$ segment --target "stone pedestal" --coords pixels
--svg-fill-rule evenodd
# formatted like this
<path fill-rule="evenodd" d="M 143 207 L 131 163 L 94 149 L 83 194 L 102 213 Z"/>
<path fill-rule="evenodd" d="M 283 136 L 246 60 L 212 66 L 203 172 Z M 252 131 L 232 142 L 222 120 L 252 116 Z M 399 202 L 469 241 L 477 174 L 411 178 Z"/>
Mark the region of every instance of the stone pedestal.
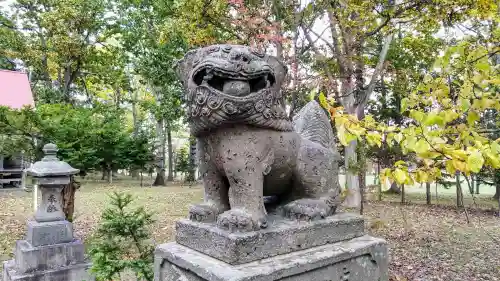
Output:
<path fill-rule="evenodd" d="M 37 246 L 35 247 L 26 240 L 20 240 L 16 242 L 15 256 L 14 260 L 4 262 L 3 281 L 19 280 L 28 281 L 57 280 L 66 281 L 70 280 L 87 281 L 94 280 L 86 273 L 91 264 L 86 262 L 84 254 L 84 246 L 82 242 L 78 240 L 74 240 L 70 242 L 50 245 Z"/>
<path fill-rule="evenodd" d="M 38 225 L 35 221 L 28 224 L 28 229 L 32 229 L 28 234 L 27 240 L 18 240 L 16 244 L 14 260 L 4 262 L 3 267 L 3 281 L 10 281 L 18 280 L 27 281 L 54 281 L 58 280 L 65 281 L 89 281 L 94 280 L 88 275 L 87 271 L 91 264 L 86 261 L 84 254 L 84 246 L 82 242 L 73 238 L 71 229 L 61 227 L 62 224 L 57 225 L 53 225 L 54 228 L 52 232 L 50 226 Z M 71 224 L 66 221 L 66 226 Z"/>
<path fill-rule="evenodd" d="M 84 246 L 81 241 L 74 239 L 72 224 L 66 220 L 63 212 L 61 191 L 65 185 L 70 183 L 70 176 L 78 172 L 66 163 L 58 160 L 56 156 L 57 148 L 54 144 L 48 144 L 43 147 L 46 155 L 42 160 L 37 162 L 27 171 L 34 179 L 39 186 L 42 194 L 42 200 L 34 215 L 34 220 L 28 222 L 26 239 L 17 241 L 14 260 L 4 262 L 3 270 L 3 281 L 90 281 L 94 279 L 86 272 L 90 266 L 84 256 Z"/>
<path fill-rule="evenodd" d="M 350 214 L 338 214 L 321 220 L 309 222 L 296 222 L 277 217 L 271 217 L 269 227 L 264 230 L 246 233 L 231 233 L 221 230 L 213 225 L 182 220 L 177 223 L 177 241 L 161 245 L 155 251 L 155 281 L 201 281 L 205 280 L 216 281 L 272 281 L 276 280 L 301 281 L 388 281 L 388 261 L 387 244 L 385 240 L 365 235 L 363 218 Z"/>

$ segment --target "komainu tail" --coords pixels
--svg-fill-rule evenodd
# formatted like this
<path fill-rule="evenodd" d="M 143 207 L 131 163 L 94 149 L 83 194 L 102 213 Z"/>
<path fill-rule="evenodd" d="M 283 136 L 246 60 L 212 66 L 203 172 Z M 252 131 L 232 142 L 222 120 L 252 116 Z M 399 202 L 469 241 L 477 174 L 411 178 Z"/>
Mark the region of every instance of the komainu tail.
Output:
<path fill-rule="evenodd" d="M 308 103 L 294 116 L 293 120 L 294 130 L 300 134 L 303 137 L 317 143 L 321 144 L 323 147 L 336 150 L 334 136 L 330 121 L 321 106 L 314 100 Z"/>

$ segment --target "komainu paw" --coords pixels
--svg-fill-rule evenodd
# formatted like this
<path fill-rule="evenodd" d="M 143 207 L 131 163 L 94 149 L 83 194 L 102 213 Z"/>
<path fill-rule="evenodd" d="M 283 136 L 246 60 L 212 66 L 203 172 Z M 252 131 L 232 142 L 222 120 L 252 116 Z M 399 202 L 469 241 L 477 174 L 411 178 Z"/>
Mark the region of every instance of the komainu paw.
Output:
<path fill-rule="evenodd" d="M 321 199 L 301 199 L 294 201 L 287 204 L 283 207 L 284 215 L 290 219 L 303 220 L 316 220 L 324 218 L 334 213 L 335 209 L 325 203 L 325 201 Z"/>
<path fill-rule="evenodd" d="M 190 220 L 200 222 L 215 222 L 218 214 L 222 213 L 221 209 L 214 205 L 205 203 L 200 203 L 202 204 L 196 204 L 191 206 L 189 212 L 189 216 Z"/>
<path fill-rule="evenodd" d="M 217 225 L 222 229 L 227 230 L 231 232 L 246 232 L 258 230 L 261 228 L 265 228 L 267 224 L 264 219 L 257 219 L 250 213 L 240 209 L 232 209 L 225 212 L 218 216 L 217 221 Z"/>

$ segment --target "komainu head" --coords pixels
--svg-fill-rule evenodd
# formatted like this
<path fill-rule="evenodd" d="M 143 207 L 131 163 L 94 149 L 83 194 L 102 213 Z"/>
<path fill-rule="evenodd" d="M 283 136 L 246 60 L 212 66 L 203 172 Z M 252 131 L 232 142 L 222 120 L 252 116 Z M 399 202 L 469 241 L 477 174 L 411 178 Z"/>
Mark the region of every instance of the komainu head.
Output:
<path fill-rule="evenodd" d="M 193 135 L 200 135 L 221 127 L 236 124 L 243 124 L 283 131 L 293 131 L 291 122 L 286 114 L 284 102 L 280 89 L 286 75 L 286 67 L 273 56 L 269 56 L 245 46 L 233 45 L 213 45 L 188 52 L 182 60 L 177 64 L 177 71 L 185 89 L 185 99 L 187 107 L 187 116 Z"/>

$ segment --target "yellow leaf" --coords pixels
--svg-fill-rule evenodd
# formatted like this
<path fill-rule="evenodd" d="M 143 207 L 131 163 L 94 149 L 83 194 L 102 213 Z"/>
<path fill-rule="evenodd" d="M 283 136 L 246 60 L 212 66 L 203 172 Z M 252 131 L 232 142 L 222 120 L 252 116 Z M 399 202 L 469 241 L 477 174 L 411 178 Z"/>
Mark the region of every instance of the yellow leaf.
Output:
<path fill-rule="evenodd" d="M 475 151 L 470 154 L 467 160 L 467 165 L 472 172 L 476 173 L 480 172 L 481 169 L 484 163 L 484 159 L 482 155 L 479 151 Z"/>
<path fill-rule="evenodd" d="M 417 154 L 421 157 L 424 158 L 434 159 L 442 155 L 441 153 L 432 151 L 428 151 L 426 152 Z"/>
<path fill-rule="evenodd" d="M 402 141 L 403 137 L 404 136 L 400 133 L 399 133 L 394 136 L 394 140 L 398 143 L 400 143 Z"/>
<path fill-rule="evenodd" d="M 499 144 L 495 141 L 493 142 L 491 142 L 490 146 L 492 150 L 493 153 L 500 154 L 500 144 Z"/>
<path fill-rule="evenodd" d="M 446 162 L 446 165 L 445 163 L 447 173 L 451 174 L 451 175 L 455 174 L 456 169 L 455 168 L 451 160 L 450 160 Z"/>
<path fill-rule="evenodd" d="M 495 154 L 490 151 L 486 151 L 485 154 L 491 164 L 493 168 L 498 169 L 500 169 L 500 158 L 498 154 Z"/>
<path fill-rule="evenodd" d="M 419 170 L 418 170 L 416 174 L 416 181 L 420 183 L 423 183 L 428 181 L 429 176 L 426 172 Z"/>
<path fill-rule="evenodd" d="M 470 108 L 471 104 L 469 99 L 465 99 L 461 98 L 459 99 L 460 107 L 462 112 L 465 112 Z"/>
<path fill-rule="evenodd" d="M 459 171 L 464 172 L 467 170 L 467 166 L 466 163 L 456 158 L 451 160 L 452 163 L 454 168 Z"/>
<path fill-rule="evenodd" d="M 460 115 L 454 111 L 449 110 L 447 111 L 441 112 L 440 114 L 444 119 L 445 123 L 448 123 L 458 118 Z"/>
<path fill-rule="evenodd" d="M 489 72 L 490 70 L 490 66 L 488 62 L 486 61 L 478 61 L 475 65 L 476 69 L 477 69 L 484 72 Z"/>
<path fill-rule="evenodd" d="M 473 111 L 470 111 L 467 116 L 467 121 L 469 125 L 469 126 L 473 126 L 475 122 L 479 120 L 480 118 L 480 117 L 477 112 Z"/>
<path fill-rule="evenodd" d="M 322 107 L 326 109 L 329 109 L 329 105 L 325 96 L 323 92 L 322 91 L 319 95 L 319 102 Z"/>
<path fill-rule="evenodd" d="M 337 128 L 337 135 L 341 144 L 344 146 L 347 146 L 348 144 L 347 140 L 346 135 L 345 127 L 341 126 L 340 126 L 338 127 Z"/>
<path fill-rule="evenodd" d="M 427 141 L 423 139 L 419 139 L 416 144 L 414 149 L 416 153 L 424 153 L 429 151 L 430 150 L 430 146 L 427 142 Z"/>
<path fill-rule="evenodd" d="M 394 165 L 395 167 L 406 166 L 406 162 L 402 160 L 400 160 L 396 162 L 395 163 Z"/>
<path fill-rule="evenodd" d="M 467 98 L 469 98 L 471 95 L 473 87 L 473 85 L 470 81 L 466 81 L 462 87 L 460 91 L 460 96 L 463 97 L 468 101 Z M 470 107 L 470 103 L 469 101 L 469 105 Z"/>
<path fill-rule="evenodd" d="M 369 132 L 367 135 L 367 140 L 369 144 L 373 146 L 375 144 L 379 147 L 381 147 L 381 140 L 382 136 L 380 134 L 372 132 Z"/>
<path fill-rule="evenodd" d="M 414 110 L 413 109 L 410 113 L 410 117 L 414 119 L 419 122 L 422 122 L 425 118 L 425 114 L 422 112 Z"/>
<path fill-rule="evenodd" d="M 358 138 L 366 132 L 366 129 L 363 128 L 356 124 L 349 127 L 348 128 L 349 133 L 356 135 Z"/>
<path fill-rule="evenodd" d="M 404 184 L 407 178 L 407 173 L 404 171 L 398 168 L 393 172 L 393 174 L 394 178 L 398 184 Z"/>
<path fill-rule="evenodd" d="M 429 113 L 425 119 L 424 124 L 428 126 L 436 125 L 443 126 L 445 125 L 444 119 L 440 116 L 435 113 Z"/>
<path fill-rule="evenodd" d="M 481 101 L 481 108 L 483 109 L 494 108 L 497 101 L 492 99 L 486 98 L 482 98 Z"/>
<path fill-rule="evenodd" d="M 406 177 L 406 179 L 404 183 L 405 184 L 409 186 L 413 185 L 414 183 L 414 182 L 413 178 L 408 175 L 410 174 L 407 174 Z"/>
<path fill-rule="evenodd" d="M 407 110 L 408 106 L 408 98 L 403 98 L 401 101 L 401 112 L 405 112 Z"/>
<path fill-rule="evenodd" d="M 451 157 L 453 158 L 457 158 L 463 161 L 467 160 L 468 158 L 468 154 L 463 150 L 453 150 L 450 154 Z"/>

